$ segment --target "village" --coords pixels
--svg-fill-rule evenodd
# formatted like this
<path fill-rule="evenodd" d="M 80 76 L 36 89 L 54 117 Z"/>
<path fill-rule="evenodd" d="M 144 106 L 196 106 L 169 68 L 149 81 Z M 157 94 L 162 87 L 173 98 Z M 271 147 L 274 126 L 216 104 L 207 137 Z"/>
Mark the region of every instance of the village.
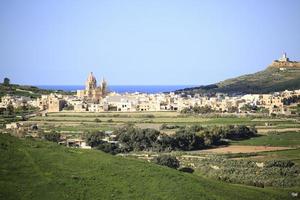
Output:
<path fill-rule="evenodd" d="M 35 99 L 21 96 L 12 96 L 6 95 L 1 98 L 0 109 L 5 109 L 9 106 L 16 108 L 27 105 L 38 108 L 45 113 L 70 111 L 77 112 L 136 112 L 175 111 L 180 112 L 186 109 L 196 107 L 205 107 L 214 112 L 221 113 L 228 113 L 239 114 L 261 112 L 269 114 L 291 115 L 295 114 L 290 108 L 293 104 L 297 105 L 297 101 L 300 97 L 300 90 L 276 92 L 271 94 L 250 94 L 231 96 L 221 93 L 217 93 L 213 95 L 202 95 L 198 94 L 193 96 L 183 94 L 175 94 L 174 92 L 166 93 L 149 94 L 145 93 L 127 93 L 121 94 L 113 92 L 109 92 L 106 81 L 102 81 L 98 88 L 96 79 L 92 73 L 88 77 L 85 90 L 78 90 L 76 95 L 65 95 L 54 93 L 47 95 L 43 95 L 39 98 Z"/>
<path fill-rule="evenodd" d="M 29 97 L 6 95 L 1 98 L 0 105 L 0 109 L 5 110 L 9 107 L 18 108 L 24 106 L 30 106 L 36 108 L 44 114 L 56 112 L 111 112 L 147 112 L 170 111 L 174 111 L 186 113 L 190 111 L 197 110 L 192 108 L 204 108 L 204 112 L 194 113 L 195 114 L 205 114 L 210 112 L 221 113 L 230 113 L 238 115 L 248 113 L 253 113 L 273 115 L 283 115 L 288 116 L 297 114 L 291 108 L 295 107 L 300 99 L 300 89 L 263 94 L 242 94 L 230 95 L 223 93 L 212 93 L 214 94 L 197 93 L 193 95 L 189 95 L 184 92 L 176 93 L 171 91 L 168 93 L 155 93 L 157 94 L 134 92 L 136 93 L 118 93 L 109 90 L 108 84 L 104 78 L 98 86 L 97 79 L 91 71 L 86 81 L 84 90 L 79 90 L 71 95 L 66 95 L 59 93 L 52 93 L 48 95 L 41 95 L 39 98 L 33 99 Z M 285 52 L 280 59 L 274 60 L 269 67 L 281 71 L 299 70 L 300 66 L 300 62 L 292 61 L 287 57 Z"/>

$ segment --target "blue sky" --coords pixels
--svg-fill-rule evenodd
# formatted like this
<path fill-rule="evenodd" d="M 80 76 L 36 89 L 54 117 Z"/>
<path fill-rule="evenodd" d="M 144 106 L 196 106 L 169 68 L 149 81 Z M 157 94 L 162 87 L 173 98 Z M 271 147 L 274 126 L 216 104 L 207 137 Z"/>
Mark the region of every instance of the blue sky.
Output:
<path fill-rule="evenodd" d="M 0 0 L 0 78 L 9 77 L 13 83 L 40 85 L 78 85 L 83 84 L 89 72 L 93 71 L 99 80 L 103 75 L 111 85 L 199 85 L 213 83 L 228 78 L 248 73 L 252 73 L 263 69 L 275 59 L 279 58 L 284 50 L 292 60 L 300 60 L 300 0 L 294 0 L 184 0 L 118 0 L 94 0 Z"/>

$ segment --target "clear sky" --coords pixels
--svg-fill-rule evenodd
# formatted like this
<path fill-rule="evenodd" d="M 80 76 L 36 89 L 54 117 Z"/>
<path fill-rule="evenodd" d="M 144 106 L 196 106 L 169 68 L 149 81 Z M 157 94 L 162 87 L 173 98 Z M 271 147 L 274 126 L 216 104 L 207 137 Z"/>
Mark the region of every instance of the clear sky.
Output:
<path fill-rule="evenodd" d="M 247 73 L 252 73 L 263 69 L 275 59 L 279 58 L 284 50 L 292 60 L 300 60 L 300 0 L 294 0 L 155 0 L 29 0 L 0 0 L 0 78 L 9 77 L 13 83 L 40 85 L 80 85 L 84 83 L 89 72 L 93 71 L 99 80 L 103 75 L 110 85 L 196 85 L 213 83 L 228 78 Z"/>

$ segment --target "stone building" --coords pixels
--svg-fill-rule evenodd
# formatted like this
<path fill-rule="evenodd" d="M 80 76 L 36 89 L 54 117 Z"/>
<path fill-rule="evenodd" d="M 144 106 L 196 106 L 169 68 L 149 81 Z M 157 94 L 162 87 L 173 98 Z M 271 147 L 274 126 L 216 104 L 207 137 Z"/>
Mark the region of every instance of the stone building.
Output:
<path fill-rule="evenodd" d="M 65 104 L 66 103 L 64 99 L 52 94 L 49 96 L 48 103 L 48 112 L 57 112 L 62 111 L 63 108 Z"/>
<path fill-rule="evenodd" d="M 63 107 L 65 106 L 66 102 L 63 98 L 63 96 L 61 95 L 53 94 L 53 93 L 49 95 L 43 95 L 39 98 L 36 100 L 36 104 L 39 108 L 41 110 L 46 110 L 49 112 L 57 112 L 62 111 Z"/>
<path fill-rule="evenodd" d="M 294 61 L 292 61 L 288 58 L 286 53 L 284 53 L 280 59 L 276 60 L 274 60 L 272 64 L 271 63 L 270 67 L 277 67 L 281 69 L 282 70 L 287 68 L 285 67 L 292 68 L 300 68 L 300 62 Z"/>
<path fill-rule="evenodd" d="M 107 83 L 104 78 L 99 86 L 97 86 L 97 81 L 95 77 L 92 72 L 89 75 L 87 80 L 85 84 L 85 90 L 79 90 L 77 91 L 77 95 L 79 98 L 87 100 L 93 102 L 99 102 L 100 99 L 104 98 L 107 94 Z"/>

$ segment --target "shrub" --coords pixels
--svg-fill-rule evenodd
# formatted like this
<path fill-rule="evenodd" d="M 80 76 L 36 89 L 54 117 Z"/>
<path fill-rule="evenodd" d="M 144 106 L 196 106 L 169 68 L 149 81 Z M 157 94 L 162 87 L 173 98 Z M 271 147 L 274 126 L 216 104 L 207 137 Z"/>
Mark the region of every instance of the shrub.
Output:
<path fill-rule="evenodd" d="M 176 157 L 168 155 L 163 155 L 159 156 L 153 159 L 153 162 L 159 165 L 165 166 L 176 169 L 180 166 L 179 163 L 178 159 Z"/>
<path fill-rule="evenodd" d="M 100 123 L 102 121 L 98 118 L 97 117 L 94 121 L 98 123 Z"/>
<path fill-rule="evenodd" d="M 105 142 L 100 144 L 96 147 L 99 150 L 103 151 L 103 152 L 112 154 L 114 155 L 121 152 L 121 150 L 118 146 L 117 144 Z"/>
<path fill-rule="evenodd" d="M 179 169 L 179 171 L 189 173 L 193 173 L 194 171 L 195 170 L 189 167 L 183 167 Z"/>
<path fill-rule="evenodd" d="M 163 123 L 160 127 L 160 130 L 169 129 L 176 129 L 181 127 L 177 125 L 168 125 L 164 123 L 164 125 Z"/>
<path fill-rule="evenodd" d="M 59 142 L 60 140 L 61 134 L 56 132 L 52 132 L 50 133 L 43 133 L 43 138 L 49 141 L 55 142 Z"/>
<path fill-rule="evenodd" d="M 266 162 L 266 167 L 270 168 L 273 167 L 288 168 L 294 166 L 294 163 L 292 161 L 288 160 L 274 160 Z"/>

